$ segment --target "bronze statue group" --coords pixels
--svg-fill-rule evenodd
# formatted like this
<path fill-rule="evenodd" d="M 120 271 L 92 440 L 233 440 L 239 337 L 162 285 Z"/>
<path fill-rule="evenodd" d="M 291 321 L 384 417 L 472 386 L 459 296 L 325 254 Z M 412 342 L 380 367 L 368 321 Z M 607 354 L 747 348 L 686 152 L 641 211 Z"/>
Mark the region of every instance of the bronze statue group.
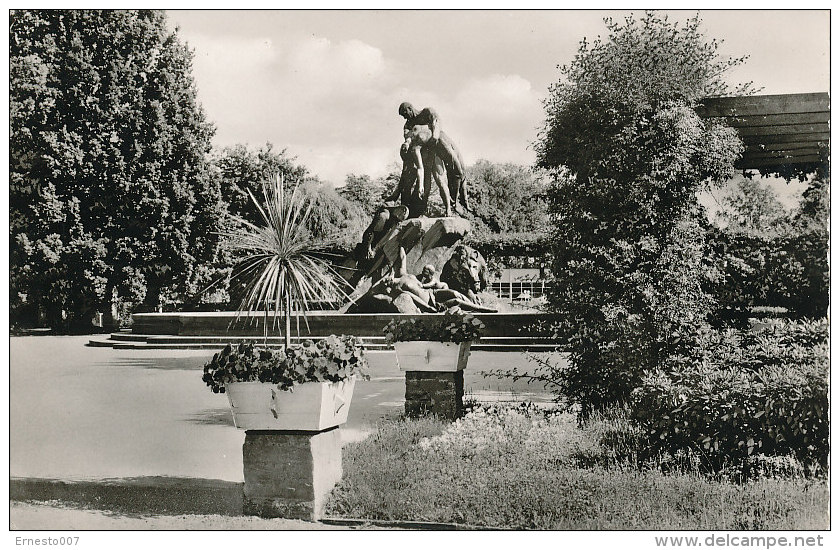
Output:
<path fill-rule="evenodd" d="M 424 313 L 433 313 L 446 311 L 455 308 L 465 311 L 478 312 L 496 312 L 496 309 L 484 306 L 476 295 L 473 300 L 466 295 L 454 289 L 450 289 L 447 283 L 441 282 L 434 266 L 430 264 L 423 267 L 419 277 L 408 272 L 405 251 L 400 247 L 399 256 L 393 266 L 393 273 L 385 276 L 368 291 L 369 300 L 392 305 L 397 311 L 405 313 L 417 312 Z"/>
<path fill-rule="evenodd" d="M 403 162 L 402 176 L 397 190 L 401 199 L 407 198 L 411 201 L 416 197 L 418 215 L 424 214 L 427 206 L 433 178 L 438 187 L 445 209 L 445 216 L 451 216 L 453 212 L 459 213 L 459 207 L 465 211 L 469 209 L 465 179 L 463 159 L 449 136 L 441 130 L 439 118 L 434 110 L 426 108 L 419 112 L 407 101 L 399 106 L 398 114 L 406 120 L 403 130 L 404 141 L 400 151 Z M 423 194 L 419 196 L 421 181 Z M 405 205 L 411 209 L 411 203 Z"/>
<path fill-rule="evenodd" d="M 418 112 L 411 103 L 405 102 L 399 106 L 398 114 L 406 120 L 403 129 L 403 142 L 400 148 L 402 169 L 399 182 L 392 194 L 385 199 L 385 203 L 375 213 L 372 222 L 364 233 L 359 251 L 361 257 L 369 259 L 373 256 L 373 243 L 389 229 L 401 221 L 426 215 L 432 186 L 432 179 L 436 183 L 447 217 L 457 214 L 462 214 L 469 210 L 465 172 L 463 160 L 453 141 L 442 129 L 436 112 L 430 108 L 425 108 Z"/>
<path fill-rule="evenodd" d="M 375 257 L 374 246 L 388 231 L 402 221 L 426 215 L 433 181 L 437 185 L 444 207 L 446 217 L 467 212 L 469 208 L 463 159 L 451 139 L 442 129 L 436 112 L 428 107 L 418 112 L 409 102 L 403 102 L 397 111 L 405 120 L 400 154 L 403 164 L 399 182 L 392 194 L 385 199 L 385 203 L 377 210 L 354 255 L 362 265 Z M 464 311 L 493 312 L 497 310 L 484 306 L 471 288 L 455 289 L 441 281 L 434 265 L 426 265 L 418 276 L 408 272 L 405 250 L 401 247 L 398 255 L 388 273 L 380 278 L 351 308 L 360 312 L 373 312 L 432 313 L 456 308 Z M 461 268 L 468 269 L 471 265 L 469 258 L 461 258 Z M 473 278 L 478 278 L 476 267 Z"/>

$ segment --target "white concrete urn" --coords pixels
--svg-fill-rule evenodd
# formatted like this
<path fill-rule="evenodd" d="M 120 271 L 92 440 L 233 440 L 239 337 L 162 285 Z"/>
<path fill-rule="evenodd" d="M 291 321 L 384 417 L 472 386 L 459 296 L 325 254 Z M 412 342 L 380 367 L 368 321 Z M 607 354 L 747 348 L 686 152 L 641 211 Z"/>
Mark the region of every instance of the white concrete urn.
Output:
<path fill-rule="evenodd" d="M 277 384 L 260 382 L 237 382 L 225 384 L 225 392 L 228 397 L 236 427 L 245 430 L 322 431 L 346 423 L 355 384 L 355 376 L 339 382 L 309 382 L 295 386 L 289 391 L 280 390 Z"/>
<path fill-rule="evenodd" d="M 404 342 L 394 342 L 393 346 L 396 352 L 399 369 L 403 371 L 451 372 L 465 370 L 470 353 L 471 341 L 459 343 L 432 341 L 406 341 Z"/>

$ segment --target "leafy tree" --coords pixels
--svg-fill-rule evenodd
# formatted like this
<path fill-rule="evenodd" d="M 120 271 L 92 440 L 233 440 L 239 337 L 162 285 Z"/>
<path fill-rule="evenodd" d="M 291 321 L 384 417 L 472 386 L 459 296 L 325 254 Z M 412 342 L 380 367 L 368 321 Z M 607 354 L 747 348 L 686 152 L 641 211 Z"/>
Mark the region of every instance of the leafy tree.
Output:
<path fill-rule="evenodd" d="M 808 185 L 796 210 L 790 213 L 780 204 L 770 189 L 756 181 L 742 180 L 723 199 L 722 204 L 724 208 L 708 231 L 708 241 L 720 263 L 720 271 L 724 274 L 714 287 L 715 298 L 727 308 L 726 317 L 745 322 L 754 306 L 787 307 L 788 316 L 818 318 L 825 317 L 828 306 L 829 282 L 828 249 L 828 180 L 826 172 L 812 173 L 808 178 Z"/>
<path fill-rule="evenodd" d="M 97 308 L 111 313 L 120 300 L 157 304 L 161 295 L 189 296 L 198 292 L 205 282 L 203 266 L 215 256 L 219 239 L 213 236 L 222 212 L 219 186 L 208 175 L 206 157 L 213 131 L 198 103 L 191 73 L 191 52 L 167 26 L 165 15 L 159 11 L 17 10 L 10 12 L 10 190 L 11 286 L 13 314 L 59 327 L 88 319 Z"/>
<path fill-rule="evenodd" d="M 723 74 L 742 59 L 721 59 L 717 52 L 719 43 L 702 35 L 698 16 L 680 26 L 650 12 L 638 20 L 629 16 L 622 24 L 606 19 L 608 36 L 591 44 L 584 40 L 571 64 L 560 69 L 564 78 L 552 87 L 546 104 L 546 123 L 536 143 L 538 166 L 553 171 L 556 179 L 548 194 L 554 222 L 553 238 L 555 290 L 550 300 L 569 342 L 570 366 L 556 373 L 561 391 L 586 414 L 627 400 L 645 370 L 661 366 L 672 368 L 693 358 L 707 326 L 713 304 L 705 289 L 718 275 L 706 261 L 703 216 L 695 195 L 706 184 L 725 181 L 734 175 L 733 164 L 743 149 L 735 131 L 716 120 L 701 120 L 692 109 L 701 98 L 729 92 Z"/>
<path fill-rule="evenodd" d="M 347 199 L 330 186 L 309 175 L 306 166 L 295 164 L 295 159 L 289 156 L 286 150 L 275 151 L 272 144 L 268 144 L 255 150 L 243 144 L 223 149 L 213 160 L 222 189 L 228 212 L 233 216 L 246 219 L 254 223 L 261 223 L 262 217 L 249 193 L 259 198 L 264 184 L 279 176 L 289 190 L 300 184 L 299 191 L 312 209 L 312 214 L 306 217 L 306 228 L 312 238 L 318 239 L 331 238 L 335 244 L 349 246 L 358 242 L 368 221 L 360 205 Z M 229 265 L 230 257 L 223 261 Z"/>
<path fill-rule="evenodd" d="M 338 189 L 338 193 L 346 199 L 356 204 L 364 210 L 366 216 L 370 217 L 383 202 L 385 197 L 393 190 L 399 180 L 399 174 L 393 174 L 386 178 L 379 178 L 372 180 L 369 175 L 365 174 L 361 175 L 349 174 L 346 177 L 345 185 Z"/>
<path fill-rule="evenodd" d="M 717 221 L 725 227 L 729 232 L 769 237 L 781 235 L 789 231 L 790 221 L 789 214 L 781 203 L 772 189 L 757 179 L 738 178 L 734 182 L 734 186 L 723 196 L 721 206 L 724 208 L 717 213 Z"/>
<path fill-rule="evenodd" d="M 803 194 L 794 217 L 794 224 L 801 231 L 826 231 L 826 237 L 829 221 L 830 201 L 829 197 L 830 179 L 827 174 L 823 175 L 818 174 L 809 180 L 808 186 Z"/>
<path fill-rule="evenodd" d="M 330 238 L 335 248 L 351 251 L 361 240 L 362 235 L 370 220 L 359 206 L 343 197 L 329 184 L 325 184 L 316 179 L 309 179 L 302 185 L 302 191 L 308 199 L 313 211 L 308 222 L 307 226 L 313 238 L 320 239 Z"/>
<path fill-rule="evenodd" d="M 228 210 L 231 214 L 244 217 L 255 223 L 262 218 L 248 192 L 260 197 L 263 182 L 272 180 L 277 174 L 288 184 L 301 181 L 307 176 L 308 171 L 304 166 L 295 164 L 295 158 L 288 155 L 286 150 L 275 151 L 272 143 L 267 143 L 263 146 L 254 149 L 242 144 L 224 148 L 214 155 L 213 162 L 217 176 L 220 180 L 222 194 Z"/>
<path fill-rule="evenodd" d="M 493 234 L 540 233 L 547 231 L 548 225 L 548 210 L 545 194 L 547 187 L 541 174 L 522 166 L 508 163 L 498 164 L 484 160 L 480 160 L 467 169 L 467 176 L 470 207 L 474 225 L 473 230 L 477 238 L 488 237 Z"/>

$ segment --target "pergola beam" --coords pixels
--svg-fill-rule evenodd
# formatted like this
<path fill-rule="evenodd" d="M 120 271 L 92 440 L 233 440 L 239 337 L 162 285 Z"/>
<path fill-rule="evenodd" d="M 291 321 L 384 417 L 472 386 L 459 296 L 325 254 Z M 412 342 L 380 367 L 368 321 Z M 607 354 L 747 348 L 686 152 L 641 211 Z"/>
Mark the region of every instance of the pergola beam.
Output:
<path fill-rule="evenodd" d="M 742 136 L 745 145 L 771 144 L 808 142 L 813 144 L 816 148 L 821 143 L 828 143 L 830 136 L 830 132 L 815 132 L 813 133 L 789 134 L 775 134 L 746 136 Z"/>
<path fill-rule="evenodd" d="M 814 93 L 746 96 L 709 98 L 703 101 L 697 112 L 703 118 L 718 117 L 757 116 L 798 113 L 830 112 L 830 101 L 827 93 Z"/>
<path fill-rule="evenodd" d="M 801 156 L 778 158 L 753 158 L 743 159 L 735 163 L 735 168 L 744 169 L 768 167 L 781 166 L 799 164 L 816 163 L 820 162 L 820 155 L 808 155 L 806 156 Z"/>
<path fill-rule="evenodd" d="M 827 93 L 796 94 L 711 98 L 705 99 L 697 109 L 697 114 L 703 118 L 718 118 L 737 130 L 746 147 L 742 157 L 736 165 L 740 168 L 758 168 L 820 162 L 820 147 L 828 145 L 830 137 L 830 100 Z"/>

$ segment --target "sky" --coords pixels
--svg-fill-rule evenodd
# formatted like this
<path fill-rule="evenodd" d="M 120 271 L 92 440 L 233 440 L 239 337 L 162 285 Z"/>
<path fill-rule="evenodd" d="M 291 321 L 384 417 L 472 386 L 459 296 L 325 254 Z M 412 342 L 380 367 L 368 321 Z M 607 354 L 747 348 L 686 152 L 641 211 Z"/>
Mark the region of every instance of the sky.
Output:
<path fill-rule="evenodd" d="M 195 52 L 194 73 L 200 100 L 217 129 L 214 146 L 244 143 L 255 147 L 270 142 L 278 149 L 285 149 L 319 178 L 340 186 L 348 173 L 383 176 L 397 160 L 403 121 L 397 114 L 398 105 L 406 100 L 418 107 L 432 106 L 439 114 L 442 126 L 458 146 L 467 165 L 481 159 L 530 165 L 536 158 L 531 146 L 544 119 L 541 101 L 560 76 L 557 66 L 571 62 L 581 39 L 605 34 L 604 17 L 623 18 L 627 11 L 221 11 L 169 11 L 169 20 Z M 723 39 L 722 55 L 751 55 L 746 64 L 729 75 L 732 83 L 752 81 L 766 94 L 829 91 L 829 11 L 706 11 L 699 11 L 708 37 Z M 670 11 L 669 19 L 681 21 L 693 15 L 695 11 Z"/>

